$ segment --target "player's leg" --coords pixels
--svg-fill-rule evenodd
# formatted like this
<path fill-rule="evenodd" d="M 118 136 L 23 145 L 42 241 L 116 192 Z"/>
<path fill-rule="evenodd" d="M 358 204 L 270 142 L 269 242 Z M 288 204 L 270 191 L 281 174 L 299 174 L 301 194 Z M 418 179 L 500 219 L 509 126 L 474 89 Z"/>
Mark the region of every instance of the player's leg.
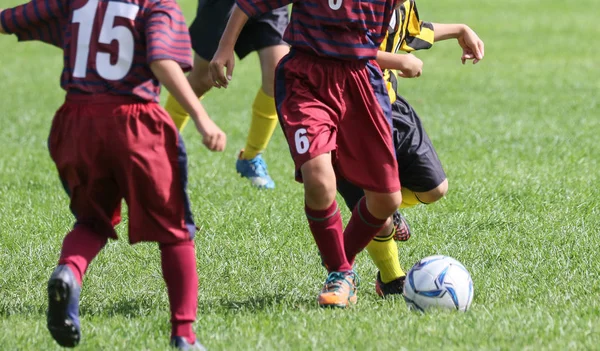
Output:
<path fill-rule="evenodd" d="M 201 98 L 208 92 L 213 85 L 209 80 L 208 75 L 208 65 L 217 49 L 219 42 L 228 20 L 231 9 L 234 4 L 234 0 L 221 0 L 217 1 L 207 0 L 199 0 L 196 16 L 189 29 L 192 47 L 195 54 L 194 59 L 194 67 L 188 76 L 188 80 L 197 97 Z M 169 94 L 165 108 L 181 132 L 184 128 L 189 120 L 189 115 L 177 101 L 173 96 Z"/>
<path fill-rule="evenodd" d="M 289 21 L 287 6 L 262 15 L 246 25 L 236 45 L 236 51 L 240 59 L 252 51 L 258 51 L 262 75 L 262 83 L 256 95 L 252 105 L 250 126 L 245 147 L 240 153 L 236 166 L 237 172 L 251 181 L 254 186 L 263 189 L 269 189 L 274 188 L 275 184 L 267 172 L 267 167 L 261 155 L 266 148 L 277 125 L 277 113 L 274 100 L 274 79 L 276 66 L 283 56 L 289 52 L 289 46 L 283 42 L 283 34 Z"/>
<path fill-rule="evenodd" d="M 439 200 L 447 194 L 448 188 L 448 180 L 444 179 L 440 184 L 431 190 L 418 192 L 412 190 L 407 187 L 402 189 L 403 201 L 400 208 L 407 208 L 412 207 L 419 204 L 425 204 L 425 205 L 433 203 Z"/>
<path fill-rule="evenodd" d="M 242 176 L 248 178 L 254 186 L 264 189 L 271 189 L 275 187 L 275 183 L 269 175 L 267 170 L 267 166 L 261 154 L 266 148 L 277 125 L 278 119 L 274 99 L 274 86 L 273 86 L 275 67 L 279 61 L 289 50 L 288 45 L 277 45 L 264 48 L 258 51 L 261 66 L 262 76 L 262 84 L 255 97 L 252 107 L 252 113 L 250 126 L 245 147 L 240 153 L 236 165 L 237 172 Z"/>
<path fill-rule="evenodd" d="M 339 126 L 338 145 L 338 166 L 341 174 L 349 181 L 365 190 L 365 195 L 355 207 L 344 233 L 345 252 L 349 262 L 353 263 L 356 255 L 365 248 L 372 239 L 391 222 L 390 218 L 401 203 L 401 196 L 397 164 L 393 147 L 390 124 L 391 118 L 391 107 L 380 69 L 370 63 L 363 69 L 351 71 L 347 78 L 344 97 L 346 112 Z"/>
<path fill-rule="evenodd" d="M 274 95 L 274 81 L 275 69 L 278 63 L 289 51 L 288 45 L 275 45 L 259 50 L 258 53 L 260 61 L 262 76 L 262 84 L 255 98 L 252 108 L 252 119 L 244 152 L 241 157 L 245 159 L 250 159 L 264 151 L 268 144 L 278 122 L 277 113 L 275 106 Z"/>
<path fill-rule="evenodd" d="M 170 306 L 172 330 L 171 331 L 171 345 L 186 350 L 192 345 L 201 346 L 195 335 L 193 329 L 193 324 L 196 318 L 197 309 L 198 287 L 198 278 L 196 269 L 195 248 L 193 240 L 185 240 L 170 244 L 160 244 L 162 272 L 167 288 Z"/>
<path fill-rule="evenodd" d="M 102 114 L 98 105 L 87 107 L 80 104 L 72 105 L 66 103 L 59 111 L 55 117 L 49 139 L 49 148 L 64 187 L 71 199 L 71 209 L 76 218 L 76 223 L 73 229 L 64 239 L 57 268 L 53 272 L 48 282 L 48 307 L 47 322 L 48 328 L 53 337 L 61 346 L 74 347 L 79 343 L 81 337 L 79 317 L 79 297 L 84 275 L 89 265 L 106 244 L 108 237 L 116 238 L 113 226 L 120 222 L 120 205 L 121 197 L 102 154 L 100 144 L 103 118 L 93 118 L 95 112 Z M 83 120 L 82 114 L 90 117 Z"/>
<path fill-rule="evenodd" d="M 192 216 L 187 190 L 187 156 L 183 141 L 179 137 L 177 148 L 178 161 L 176 165 L 178 172 L 174 172 L 180 179 L 174 178 L 172 183 L 174 188 L 178 187 L 182 195 L 182 199 L 168 199 L 173 206 L 184 206 L 183 217 L 187 231 L 188 237 L 173 243 L 160 244 L 162 272 L 167 286 L 170 304 L 172 329 L 172 337 L 171 344 L 181 349 L 203 349 L 193 332 L 192 323 L 196 320 L 198 292 L 198 279 L 196 265 L 195 247 L 192 240 L 195 234 L 196 228 Z M 172 219 L 171 228 L 175 228 L 182 218 L 181 213 Z"/>
<path fill-rule="evenodd" d="M 336 179 L 331 158 L 331 153 L 326 153 L 315 157 L 304 163 L 301 168 L 302 177 L 305 191 L 305 211 L 313 237 L 319 250 L 323 262 L 329 273 L 328 277 L 323 288 L 318 296 L 318 302 L 321 307 L 346 307 L 351 303 L 356 303 L 356 291 L 357 279 L 346 257 L 344 250 L 342 219 L 338 205 L 335 199 L 336 193 Z"/>
<path fill-rule="evenodd" d="M 394 192 L 384 193 L 369 191 L 365 190 L 365 195 L 358 203 L 353 210 L 352 215 L 344 232 L 344 240 L 346 256 L 349 262 L 353 265 L 356 255 L 361 251 L 381 232 L 385 232 L 386 228 L 393 228 L 391 216 L 401 202 L 401 194 L 399 190 Z M 393 238 L 393 232 L 390 230 L 387 234 Z"/>
<path fill-rule="evenodd" d="M 404 272 L 400 266 L 397 248 L 394 239 L 395 229 L 390 215 L 383 217 L 389 213 L 393 213 L 401 201 L 400 191 L 385 193 L 374 192 L 365 190 L 365 196 L 360 199 L 354 209 L 344 232 L 344 249 L 348 262 L 353 265 L 356 255 L 366 248 L 381 273 L 385 274 L 384 278 L 388 283 L 403 280 Z"/>
<path fill-rule="evenodd" d="M 175 128 L 167 122 L 170 116 L 159 106 L 154 104 L 141 104 L 132 108 L 130 118 L 122 120 L 121 130 L 126 130 L 122 142 L 121 152 L 113 152 L 120 160 L 121 164 L 117 178 L 128 204 L 129 216 L 129 239 L 132 244 L 142 241 L 158 242 L 161 253 L 161 265 L 168 293 L 171 313 L 171 344 L 179 348 L 202 347 L 196 339 L 193 327 L 197 310 L 198 280 L 196 268 L 195 248 L 192 240 L 196 229 L 192 216 L 186 191 L 187 181 L 187 158 L 183 142 Z M 148 149 L 147 145 L 153 145 L 152 149 Z"/>
<path fill-rule="evenodd" d="M 338 205 L 335 199 L 336 194 L 335 175 L 331 162 L 331 153 L 326 153 L 315 157 L 307 161 L 301 166 L 301 170 L 305 193 L 305 210 L 311 230 L 322 255 L 325 265 L 329 271 L 347 271 L 351 269 L 346 260 L 341 243 L 341 232 L 342 226 L 340 212 Z"/>
<path fill-rule="evenodd" d="M 51 334 L 58 344 L 64 347 L 75 347 L 81 339 L 81 331 L 79 317 L 79 300 L 83 277 L 88 266 L 101 250 L 107 242 L 107 236 L 96 233 L 83 225 L 76 225 L 72 231 L 64 238 L 59 261 L 48 282 L 48 303 L 47 326 Z"/>
<path fill-rule="evenodd" d="M 400 181 L 402 185 L 402 208 L 413 206 L 419 203 L 429 203 L 437 201 L 447 192 L 447 181 L 441 164 L 432 144 L 425 131 L 417 114 L 403 98 L 398 96 L 392 107 L 394 144 L 396 148 L 396 155 L 399 165 Z M 402 294 L 404 281 L 404 275 L 395 279 L 388 275 L 386 270 L 380 268 L 376 281 L 376 291 L 381 297 Z M 410 230 L 406 221 L 397 210 L 393 217 L 396 228 L 395 239 L 404 241 L 410 237 Z M 371 253 L 370 246 L 375 244 L 379 238 L 377 236 L 367 248 L 375 262 L 375 256 Z M 414 192 L 408 188 L 423 190 L 419 192 Z"/>
<path fill-rule="evenodd" d="M 400 264 L 397 246 L 393 239 L 395 235 L 396 229 L 391 220 L 376 235 L 371 242 L 367 245 L 366 249 L 379 271 L 377 275 L 376 286 L 376 292 L 381 296 L 388 295 L 391 291 L 395 292 L 402 289 L 405 273 Z M 349 209 L 353 211 L 355 207 L 364 195 L 364 191 L 341 177 L 337 178 L 337 187 L 338 191 L 345 201 Z"/>
<path fill-rule="evenodd" d="M 197 97 L 201 99 L 212 87 L 214 85 L 209 81 L 208 74 L 208 68 L 209 62 L 195 53 L 194 60 L 194 67 L 187 77 L 188 80 Z M 185 110 L 177 100 L 169 93 L 165 107 L 165 108 L 175 123 L 176 127 L 181 131 L 185 128 L 190 118 L 189 114 Z"/>
<path fill-rule="evenodd" d="M 409 103 L 399 95 L 392 105 L 392 120 L 394 140 L 400 173 L 402 188 L 403 201 L 401 208 L 411 207 L 420 204 L 429 204 L 439 200 L 448 192 L 448 181 L 438 156 L 431 141 L 422 125 L 420 118 Z"/>
<path fill-rule="evenodd" d="M 334 117 L 329 106 L 340 103 L 336 101 L 325 101 L 319 89 L 327 89 L 324 84 L 330 84 L 333 76 L 322 72 L 323 66 L 297 53 L 291 53 L 282 59 L 276 71 L 275 93 L 281 125 L 297 170 L 297 179 L 305 184 L 305 213 L 308 220 L 310 229 L 329 274 L 323 288 L 318 297 L 319 305 L 325 307 L 345 307 L 356 301 L 355 290 L 355 276 L 351 266 L 346 259 L 343 244 L 343 226 L 340 211 L 336 200 L 336 178 L 332 163 L 332 152 L 336 147 L 336 138 Z M 313 72 L 315 75 L 307 75 L 306 72 Z M 301 79 L 291 79 L 300 75 Z"/>

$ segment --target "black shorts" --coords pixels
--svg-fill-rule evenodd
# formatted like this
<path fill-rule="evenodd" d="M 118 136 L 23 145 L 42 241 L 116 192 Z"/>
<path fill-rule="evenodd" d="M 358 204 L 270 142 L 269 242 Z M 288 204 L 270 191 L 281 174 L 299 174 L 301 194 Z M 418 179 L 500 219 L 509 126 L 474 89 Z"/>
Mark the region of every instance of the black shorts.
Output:
<path fill-rule="evenodd" d="M 209 62 L 213 57 L 231 14 L 235 0 L 199 0 L 197 15 L 189 29 L 192 43 L 192 47 L 196 54 Z M 283 7 L 249 20 L 242 30 L 235 46 L 235 52 L 241 60 L 250 53 L 267 47 L 285 44 L 283 40 L 283 34 L 289 22 L 288 7 Z"/>
<path fill-rule="evenodd" d="M 416 192 L 426 192 L 434 189 L 446 179 L 446 175 L 432 143 L 424 129 L 417 114 L 407 101 L 398 96 L 396 101 L 392 104 L 392 122 L 394 143 L 399 169 L 399 177 L 401 186 Z M 350 183 L 346 180 L 338 177 L 337 186 L 338 191 L 342 196 L 349 208 L 353 209 L 357 202 L 365 194 L 360 188 Z"/>

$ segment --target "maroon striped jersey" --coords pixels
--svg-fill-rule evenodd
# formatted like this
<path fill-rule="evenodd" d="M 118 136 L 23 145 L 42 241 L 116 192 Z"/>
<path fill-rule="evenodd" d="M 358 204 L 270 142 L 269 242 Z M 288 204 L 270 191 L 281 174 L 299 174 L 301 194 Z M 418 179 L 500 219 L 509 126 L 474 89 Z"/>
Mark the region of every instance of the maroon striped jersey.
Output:
<path fill-rule="evenodd" d="M 283 39 L 294 48 L 309 51 L 321 56 L 330 56 L 342 59 L 375 59 L 379 47 L 386 35 L 391 17 L 400 0 L 236 0 L 237 5 L 250 17 L 293 3 L 290 23 L 287 28 Z"/>
<path fill-rule="evenodd" d="M 105 94 L 134 96 L 144 101 L 159 102 L 160 84 L 150 69 L 149 64 L 154 61 L 163 59 L 177 61 L 185 71 L 191 69 L 191 47 L 188 29 L 180 9 L 175 0 L 32 0 L 31 2 L 3 11 L 0 20 L 7 33 L 15 34 L 20 41 L 37 40 L 62 48 L 64 53 L 64 67 L 61 78 L 61 86 L 70 94 Z"/>

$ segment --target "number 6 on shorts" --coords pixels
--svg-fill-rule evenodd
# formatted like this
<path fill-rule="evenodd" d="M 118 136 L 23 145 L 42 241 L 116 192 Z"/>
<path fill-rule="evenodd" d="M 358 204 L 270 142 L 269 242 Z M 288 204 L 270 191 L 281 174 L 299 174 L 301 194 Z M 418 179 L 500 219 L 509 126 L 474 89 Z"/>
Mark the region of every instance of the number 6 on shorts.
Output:
<path fill-rule="evenodd" d="M 336 10 L 340 9 L 342 5 L 342 1 L 344 0 L 329 0 L 329 5 L 331 9 Z"/>
<path fill-rule="evenodd" d="M 295 133 L 295 137 L 294 135 L 296 150 L 298 154 L 302 154 L 306 153 L 309 149 L 310 145 L 308 137 L 306 136 L 307 132 L 308 131 L 304 128 L 299 128 Z"/>

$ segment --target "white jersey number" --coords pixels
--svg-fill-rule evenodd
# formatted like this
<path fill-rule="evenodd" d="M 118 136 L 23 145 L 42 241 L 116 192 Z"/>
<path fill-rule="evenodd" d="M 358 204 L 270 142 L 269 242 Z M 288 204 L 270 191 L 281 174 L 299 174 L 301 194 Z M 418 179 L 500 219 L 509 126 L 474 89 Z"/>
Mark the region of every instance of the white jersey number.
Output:
<path fill-rule="evenodd" d="M 340 9 L 342 5 L 343 0 L 329 0 L 328 2 L 331 9 L 336 10 Z"/>
<path fill-rule="evenodd" d="M 307 132 L 308 131 L 304 128 L 299 128 L 295 133 L 295 137 L 294 135 L 296 150 L 298 154 L 302 154 L 306 153 L 309 149 L 310 145 L 308 137 L 306 136 Z"/>
<path fill-rule="evenodd" d="M 115 18 L 120 17 L 131 20 L 135 19 L 139 10 L 139 6 L 120 2 L 109 2 L 106 11 L 98 40 L 98 43 L 110 45 L 115 40 L 118 44 L 118 57 L 115 64 L 111 64 L 111 54 L 104 52 L 98 52 L 96 56 L 96 68 L 99 75 L 106 80 L 119 80 L 124 78 L 131 68 L 134 56 L 134 49 L 135 43 L 133 34 L 130 29 L 124 26 L 114 26 Z M 77 42 L 77 46 L 73 76 L 77 78 L 85 78 L 87 70 L 93 26 L 94 24 L 99 0 L 90 0 L 82 7 L 74 11 L 72 22 L 79 24 Z"/>

